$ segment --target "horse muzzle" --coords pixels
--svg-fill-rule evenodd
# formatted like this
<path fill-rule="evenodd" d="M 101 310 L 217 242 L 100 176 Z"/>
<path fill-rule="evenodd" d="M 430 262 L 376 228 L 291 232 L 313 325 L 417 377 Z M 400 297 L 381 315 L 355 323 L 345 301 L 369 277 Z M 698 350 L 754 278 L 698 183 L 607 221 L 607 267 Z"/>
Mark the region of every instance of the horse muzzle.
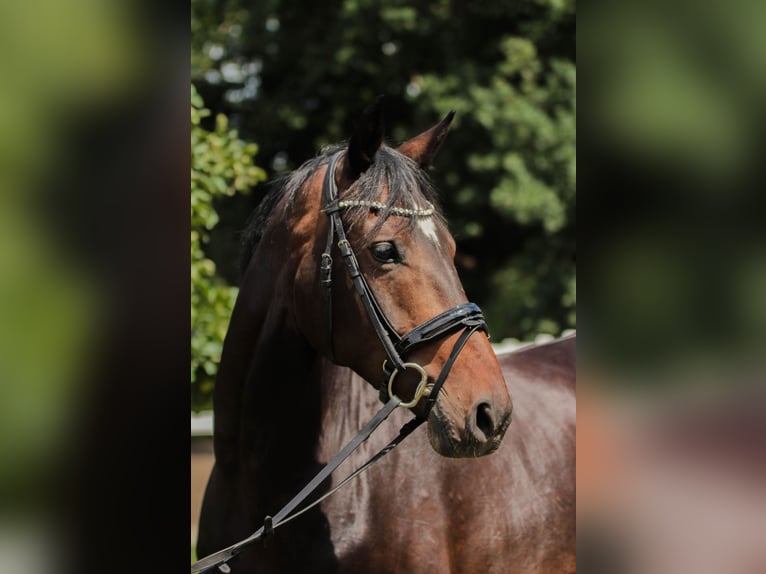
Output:
<path fill-rule="evenodd" d="M 435 403 L 428 416 L 428 435 L 431 446 L 440 455 L 453 458 L 480 457 L 491 453 L 498 449 L 510 424 L 512 411 L 510 402 L 493 400 L 488 398 L 479 399 L 467 409 L 459 408 L 447 395 L 443 395 Z"/>

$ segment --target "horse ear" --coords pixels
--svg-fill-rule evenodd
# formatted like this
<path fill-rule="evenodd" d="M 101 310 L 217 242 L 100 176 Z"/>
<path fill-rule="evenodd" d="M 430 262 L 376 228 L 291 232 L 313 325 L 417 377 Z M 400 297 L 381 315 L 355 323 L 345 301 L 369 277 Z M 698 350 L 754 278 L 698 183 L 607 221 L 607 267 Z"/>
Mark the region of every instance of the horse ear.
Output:
<path fill-rule="evenodd" d="M 368 169 L 373 162 L 375 154 L 383 142 L 384 134 L 384 124 L 382 102 L 384 96 L 380 95 L 365 109 L 349 142 L 347 154 L 349 174 L 354 181 L 362 173 Z"/>
<path fill-rule="evenodd" d="M 396 150 L 404 155 L 416 161 L 424 168 L 430 167 L 431 163 L 444 140 L 446 136 L 455 114 L 455 110 L 451 110 L 447 115 L 439 124 L 400 145 Z"/>

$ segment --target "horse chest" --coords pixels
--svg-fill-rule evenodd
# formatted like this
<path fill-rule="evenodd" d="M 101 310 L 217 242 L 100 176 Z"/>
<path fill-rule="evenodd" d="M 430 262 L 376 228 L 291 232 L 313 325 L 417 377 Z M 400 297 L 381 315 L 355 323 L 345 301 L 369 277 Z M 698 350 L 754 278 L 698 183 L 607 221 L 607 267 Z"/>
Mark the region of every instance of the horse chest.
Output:
<path fill-rule="evenodd" d="M 505 556 L 508 550 L 507 530 L 503 521 L 505 513 L 496 511 L 501 500 L 485 500 L 478 512 L 472 486 L 451 485 L 436 457 L 432 460 L 427 443 L 419 446 L 415 442 L 412 448 L 393 455 L 387 465 L 372 470 L 366 480 L 357 482 L 341 495 L 323 506 L 323 513 L 327 518 L 338 572 L 362 572 L 379 573 L 401 572 L 416 573 L 486 571 L 492 557 Z"/>

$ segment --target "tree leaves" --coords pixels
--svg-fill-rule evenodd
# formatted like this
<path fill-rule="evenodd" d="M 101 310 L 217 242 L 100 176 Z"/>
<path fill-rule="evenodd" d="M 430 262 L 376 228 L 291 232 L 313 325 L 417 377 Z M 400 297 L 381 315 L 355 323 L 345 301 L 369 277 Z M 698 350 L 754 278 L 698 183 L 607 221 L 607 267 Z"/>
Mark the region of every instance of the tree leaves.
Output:
<path fill-rule="evenodd" d="M 344 0 L 330 6 L 293 0 L 264 0 L 255 4 L 234 0 L 220 5 L 208 0 L 193 0 L 192 76 L 216 111 L 223 111 L 242 133 L 259 140 L 261 162 L 279 172 L 297 167 L 324 145 L 348 139 L 361 110 L 378 94 L 385 93 L 386 141 L 396 145 L 435 123 L 453 108 L 458 113 L 432 173 L 459 250 L 456 259 L 468 296 L 484 307 L 495 341 L 509 336 L 527 340 L 540 332 L 556 334 L 575 325 L 576 72 L 575 59 L 575 4 L 570 0 L 490 0 L 466 3 L 455 0 Z M 236 195 L 219 201 L 219 213 L 224 216 L 214 239 L 220 270 L 235 277 L 236 234 L 259 198 Z M 235 64 L 243 71 L 242 77 L 227 76 L 223 67 Z M 259 89 L 247 91 L 248 82 Z"/>
<path fill-rule="evenodd" d="M 192 405 L 195 410 L 209 406 L 213 383 L 221 353 L 229 317 L 236 298 L 237 289 L 227 285 L 216 273 L 216 265 L 204 252 L 209 240 L 209 232 L 220 222 L 214 203 L 215 198 L 247 192 L 260 181 L 265 180 L 265 172 L 253 163 L 252 158 L 257 152 L 257 146 L 238 139 L 236 130 L 229 130 L 227 118 L 221 113 L 216 116 L 215 131 L 209 132 L 200 126 L 201 119 L 210 116 L 193 84 L 191 90 L 191 138 L 192 142 L 191 201 L 191 297 L 192 352 L 191 363 Z"/>

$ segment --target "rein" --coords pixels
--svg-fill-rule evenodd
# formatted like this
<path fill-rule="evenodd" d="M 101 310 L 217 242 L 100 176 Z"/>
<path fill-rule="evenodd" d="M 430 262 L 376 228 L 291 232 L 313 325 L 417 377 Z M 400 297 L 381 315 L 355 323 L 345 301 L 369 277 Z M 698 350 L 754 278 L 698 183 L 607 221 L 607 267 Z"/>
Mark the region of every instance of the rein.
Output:
<path fill-rule="evenodd" d="M 228 561 L 239 553 L 246 547 L 258 541 L 267 539 L 275 529 L 287 523 L 315 506 L 367 469 L 373 463 L 392 450 L 425 420 L 415 418 L 403 426 L 396 438 L 377 453 L 362 466 L 351 474 L 334 488 L 298 512 L 292 513 L 323 481 L 327 479 L 338 466 L 371 435 L 376 428 L 401 404 L 401 400 L 394 395 L 346 446 L 322 468 L 318 474 L 273 517 L 267 515 L 263 525 L 254 533 L 241 541 L 201 559 L 191 566 L 192 574 L 198 572 L 202 573 L 217 567 L 223 572 L 229 572 Z"/>
<path fill-rule="evenodd" d="M 347 238 L 340 213 L 347 207 L 367 206 L 378 211 L 384 206 L 377 202 L 339 201 L 335 173 L 342 151 L 334 154 L 330 159 L 323 184 L 324 211 L 329 217 L 328 237 L 319 268 L 323 302 L 325 309 L 326 335 L 330 357 L 334 361 L 332 329 L 332 256 L 334 244 L 338 247 L 356 291 L 362 301 L 372 325 L 388 357 L 383 364 L 383 376 L 379 391 L 384 405 L 350 442 L 322 468 L 318 474 L 273 517 L 267 515 L 263 525 L 249 537 L 199 560 L 191 566 L 191 573 L 205 572 L 217 567 L 224 573 L 231 571 L 227 562 L 249 545 L 272 535 L 275 529 L 289 522 L 319 504 L 392 450 L 427 419 L 415 417 L 403 426 L 396 437 L 372 457 L 333 488 L 300 510 L 295 511 L 303 501 L 321 485 L 344 460 L 354 452 L 397 407 L 414 408 L 422 397 L 427 397 L 427 414 L 435 403 L 439 392 L 458 356 L 472 334 L 479 330 L 487 331 L 486 323 L 479 307 L 473 303 L 460 304 L 445 311 L 421 324 L 402 336 L 394 329 L 383 312 L 359 267 L 355 254 Z M 428 377 L 422 365 L 406 361 L 406 357 L 415 348 L 462 329 L 462 333 L 454 345 L 439 375 L 431 388 L 427 387 Z M 410 402 L 404 402 L 393 393 L 393 384 L 398 374 L 407 369 L 417 370 L 422 377 Z M 405 217 L 427 217 L 433 213 L 433 206 L 420 210 L 391 208 L 390 214 Z"/>

